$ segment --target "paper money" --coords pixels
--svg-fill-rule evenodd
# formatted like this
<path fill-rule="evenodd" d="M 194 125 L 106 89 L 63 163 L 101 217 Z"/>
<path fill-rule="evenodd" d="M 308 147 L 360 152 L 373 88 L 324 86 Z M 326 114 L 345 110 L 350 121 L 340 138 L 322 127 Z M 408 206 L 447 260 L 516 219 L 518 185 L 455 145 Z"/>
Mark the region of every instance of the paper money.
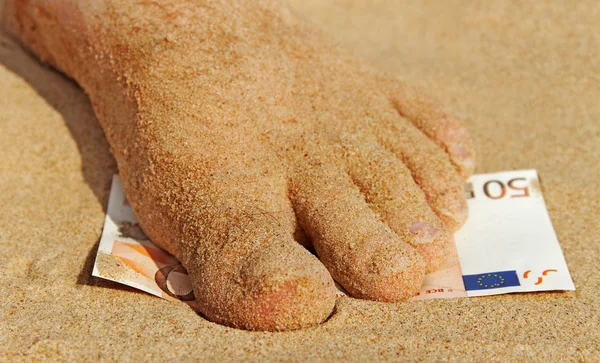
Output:
<path fill-rule="evenodd" d="M 468 180 L 465 189 L 469 205 L 469 217 L 466 223 L 455 236 L 456 248 L 438 270 L 426 275 L 423 287 L 412 299 L 416 300 L 494 295 L 508 293 L 575 289 L 557 238 L 553 229 L 542 194 L 536 170 L 522 170 L 487 174 L 474 175 Z M 133 212 L 124 196 L 120 179 L 116 174 L 113 179 L 105 223 L 92 275 L 127 285 L 168 300 L 183 301 L 194 307 L 193 289 L 185 269 L 175 258 L 152 243 L 140 228 Z M 343 290 L 338 284 L 338 295 L 345 295 Z"/>

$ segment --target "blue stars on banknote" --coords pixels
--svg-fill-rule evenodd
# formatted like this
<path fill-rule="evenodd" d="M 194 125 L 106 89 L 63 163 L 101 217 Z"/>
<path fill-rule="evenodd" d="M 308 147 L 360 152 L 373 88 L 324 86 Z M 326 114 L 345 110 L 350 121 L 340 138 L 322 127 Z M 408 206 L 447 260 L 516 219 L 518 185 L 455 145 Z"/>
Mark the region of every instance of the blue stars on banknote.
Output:
<path fill-rule="evenodd" d="M 468 275 L 463 275 L 464 284 L 467 291 L 474 290 L 483 290 L 492 289 L 515 286 L 520 286 L 519 279 L 516 270 L 510 270 L 508 271 L 499 271 Z"/>

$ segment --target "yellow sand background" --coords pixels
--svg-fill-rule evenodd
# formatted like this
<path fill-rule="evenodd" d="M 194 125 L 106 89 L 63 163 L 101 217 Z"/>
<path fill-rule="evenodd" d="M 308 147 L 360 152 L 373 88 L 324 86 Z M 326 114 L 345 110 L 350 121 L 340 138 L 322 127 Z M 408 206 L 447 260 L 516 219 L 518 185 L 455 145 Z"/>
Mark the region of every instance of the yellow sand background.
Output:
<path fill-rule="evenodd" d="M 333 317 L 320 328 L 290 333 L 252 333 L 209 323 L 184 304 L 177 304 L 91 277 L 91 270 L 102 228 L 110 181 L 116 167 L 85 95 L 71 82 L 36 61 L 3 35 L 0 40 L 0 359 L 39 358 L 170 359 L 345 359 L 369 361 L 375 358 L 401 359 L 520 360 L 599 360 L 600 262 L 600 2 L 562 1 L 457 1 L 291 0 L 292 7 L 379 68 L 427 89 L 458 113 L 473 136 L 478 154 L 477 173 L 536 167 L 539 171 L 549 211 L 577 288 L 576 292 L 531 294 L 387 304 L 349 299 L 341 300 Z"/>

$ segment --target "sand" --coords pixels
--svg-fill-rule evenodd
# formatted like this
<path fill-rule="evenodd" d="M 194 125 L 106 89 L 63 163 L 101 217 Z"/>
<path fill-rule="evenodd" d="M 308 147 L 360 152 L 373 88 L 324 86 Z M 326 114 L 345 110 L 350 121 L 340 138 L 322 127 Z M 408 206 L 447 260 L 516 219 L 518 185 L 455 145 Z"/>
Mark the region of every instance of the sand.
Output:
<path fill-rule="evenodd" d="M 117 168 L 86 96 L 70 81 L 34 60 L 10 40 L 0 36 L 0 240 L 1 309 L 0 355 L 4 360 L 45 358 L 130 359 L 309 359 L 466 359 L 600 360 L 599 306 L 596 294 L 600 285 L 597 269 L 600 254 L 598 240 L 600 135 L 600 72 L 597 20 L 600 10 L 597 3 L 574 5 L 568 2 L 543 4 L 469 3 L 398 4 L 392 1 L 293 1 L 291 7 L 323 28 L 332 37 L 382 69 L 416 85 L 423 86 L 456 112 L 473 137 L 478 156 L 477 173 L 528 168 L 539 170 L 549 211 L 578 291 L 566 293 L 523 294 L 492 297 L 389 304 L 349 299 L 340 300 L 332 318 L 319 328 L 289 333 L 253 333 L 224 327 L 204 320 L 184 304 L 176 304 L 90 277 L 104 216 L 110 181 Z"/>

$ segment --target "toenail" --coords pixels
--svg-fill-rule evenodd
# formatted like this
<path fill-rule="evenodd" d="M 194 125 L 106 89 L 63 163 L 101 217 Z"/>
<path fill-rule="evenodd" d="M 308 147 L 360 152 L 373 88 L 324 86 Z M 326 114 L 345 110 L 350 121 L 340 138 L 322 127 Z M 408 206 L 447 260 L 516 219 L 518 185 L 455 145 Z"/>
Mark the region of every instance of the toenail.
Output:
<path fill-rule="evenodd" d="M 429 224 L 421 221 L 418 221 L 411 224 L 409 231 L 415 235 L 413 242 L 416 243 L 427 243 L 431 242 L 437 238 L 441 232 L 440 229 L 436 228 Z"/>
<path fill-rule="evenodd" d="M 438 211 L 443 214 L 456 220 L 459 221 L 466 219 L 468 212 L 468 207 L 466 203 L 462 203 L 459 201 L 453 203 L 446 208 L 442 208 Z"/>
<path fill-rule="evenodd" d="M 451 145 L 449 149 L 450 153 L 455 156 L 460 158 L 463 159 L 469 158 L 471 155 L 466 149 L 459 145 Z"/>
<path fill-rule="evenodd" d="M 475 161 L 473 155 L 467 150 L 463 147 L 459 145 L 452 145 L 447 149 L 450 155 L 453 162 L 454 162 L 458 169 L 459 174 L 466 178 L 472 173 L 475 166 Z"/>

